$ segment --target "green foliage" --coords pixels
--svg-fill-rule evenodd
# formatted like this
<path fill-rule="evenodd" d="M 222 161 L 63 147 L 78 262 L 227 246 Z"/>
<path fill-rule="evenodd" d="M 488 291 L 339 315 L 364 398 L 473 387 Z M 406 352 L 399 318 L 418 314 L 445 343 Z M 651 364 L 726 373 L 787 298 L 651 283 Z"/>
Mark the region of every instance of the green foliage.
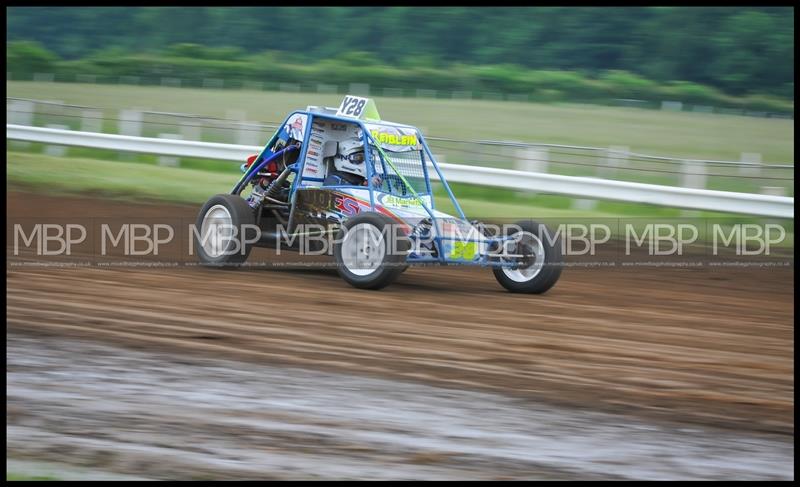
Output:
<path fill-rule="evenodd" d="M 613 70 L 605 73 L 601 76 L 602 86 L 610 96 L 617 98 L 652 98 L 658 87 L 657 83 L 632 73 L 617 70 Z"/>
<path fill-rule="evenodd" d="M 10 44 L 8 52 L 8 69 L 17 79 L 38 72 L 54 72 L 56 80 L 72 82 L 87 74 L 97 76 L 96 81 L 116 83 L 124 76 L 134 76 L 144 84 L 159 84 L 164 77 L 179 78 L 184 86 L 202 87 L 205 79 L 224 79 L 226 87 L 235 88 L 250 80 L 299 84 L 308 88 L 320 83 L 342 86 L 355 82 L 368 84 L 374 90 L 398 88 L 412 94 L 418 89 L 429 89 L 447 93 L 458 90 L 473 91 L 477 97 L 482 93 L 526 94 L 530 100 L 542 102 L 570 101 L 575 102 L 610 103 L 617 99 L 643 99 L 658 104 L 662 100 L 776 112 L 793 112 L 793 102 L 766 94 L 732 97 L 712 87 L 686 81 L 657 82 L 627 71 L 615 70 L 600 72 L 596 78 L 586 73 L 562 70 L 532 70 L 516 64 L 476 65 L 452 64 L 401 66 L 384 63 L 371 53 L 359 51 L 341 53 L 336 57 L 313 63 L 300 63 L 290 52 L 266 51 L 248 56 L 236 48 L 212 48 L 196 44 L 184 43 L 168 46 L 160 53 L 127 53 L 119 47 L 106 48 L 79 60 L 59 60 L 40 46 L 26 42 Z"/>
<path fill-rule="evenodd" d="M 776 112 L 793 112 L 794 82 L 794 20 L 792 8 L 760 7 L 725 8 L 699 7 L 562 8 L 558 7 L 472 9 L 459 7 L 438 8 L 316 7 L 149 7 L 130 9 L 102 7 L 72 8 L 12 7 L 7 10 L 7 69 L 15 79 L 30 79 L 36 73 L 54 73 L 57 81 L 75 81 L 79 75 L 94 75 L 97 82 L 118 82 L 121 76 L 132 76 L 147 84 L 160 84 L 163 77 L 181 78 L 183 86 L 201 86 L 206 78 L 225 79 L 225 87 L 239 87 L 247 80 L 298 84 L 308 87 L 320 83 L 346 86 L 353 82 L 366 83 L 375 89 L 398 88 L 412 94 L 415 90 L 464 91 L 526 95 L 530 100 L 609 103 L 616 99 L 642 99 L 656 105 L 662 100 Z"/>
<path fill-rule="evenodd" d="M 36 73 L 44 73 L 53 72 L 57 56 L 43 47 L 40 43 L 33 41 L 14 41 L 7 44 L 7 65 L 12 72 L 25 76 L 29 76 Z"/>
<path fill-rule="evenodd" d="M 198 44 L 188 43 L 180 43 L 168 47 L 164 52 L 166 56 L 180 58 L 187 58 L 213 60 L 240 60 L 245 54 L 241 48 L 233 47 L 210 47 Z"/>
<path fill-rule="evenodd" d="M 649 94 L 641 79 L 660 83 L 677 80 L 708 86 L 734 96 L 758 94 L 793 98 L 794 62 L 794 11 L 792 7 L 505 7 L 478 9 L 467 7 L 161 7 L 120 8 L 104 7 L 11 7 L 7 9 L 7 35 L 9 59 L 14 41 L 34 40 L 66 59 L 88 58 L 92 53 L 112 46 L 139 53 L 167 49 L 166 57 L 231 61 L 266 50 L 282 51 L 282 64 L 316 64 L 329 58 L 348 66 L 400 66 L 404 68 L 447 69 L 451 66 L 492 66 L 480 74 L 485 78 L 458 83 L 462 90 L 476 84 L 491 89 L 507 89 L 511 92 L 558 90 L 568 95 L 577 91 L 574 87 L 539 84 L 531 87 L 515 71 L 580 72 L 609 79 L 607 96 L 619 96 L 619 89 L 633 97 L 638 90 Z M 603 84 L 584 84 L 584 88 L 603 91 Z M 630 74 L 628 80 L 619 74 L 603 76 L 605 72 Z M 40 51 L 32 59 L 47 62 Z M 20 66 L 19 56 L 13 64 Z"/>

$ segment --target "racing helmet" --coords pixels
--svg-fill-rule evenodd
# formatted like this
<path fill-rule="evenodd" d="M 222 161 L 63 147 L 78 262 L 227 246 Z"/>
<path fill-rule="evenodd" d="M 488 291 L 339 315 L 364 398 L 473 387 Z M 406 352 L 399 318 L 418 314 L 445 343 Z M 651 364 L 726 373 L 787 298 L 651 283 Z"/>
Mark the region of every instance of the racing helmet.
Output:
<path fill-rule="evenodd" d="M 365 160 L 365 153 L 362 141 L 356 138 L 349 138 L 339 143 L 337 153 L 334 157 L 334 165 L 337 170 L 358 175 L 362 177 L 366 177 Z"/>

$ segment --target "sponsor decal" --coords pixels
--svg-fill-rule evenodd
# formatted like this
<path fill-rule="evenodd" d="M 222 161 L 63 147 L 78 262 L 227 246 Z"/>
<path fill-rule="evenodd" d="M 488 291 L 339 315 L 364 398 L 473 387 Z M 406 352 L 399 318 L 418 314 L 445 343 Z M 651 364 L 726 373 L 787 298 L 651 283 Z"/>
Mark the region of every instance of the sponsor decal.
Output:
<path fill-rule="evenodd" d="M 388 145 L 403 146 L 418 146 L 418 140 L 415 134 L 399 134 L 376 130 L 371 130 L 370 133 L 379 143 Z"/>
<path fill-rule="evenodd" d="M 295 116 L 291 117 L 284 127 L 284 130 L 288 133 L 289 137 L 298 140 L 303 140 L 304 136 L 304 130 L 307 120 L 307 116 L 303 114 L 300 114 Z"/>
<path fill-rule="evenodd" d="M 347 129 L 347 124 L 339 123 L 333 123 L 332 121 L 331 125 L 331 129 L 335 131 L 346 131 Z"/>
<path fill-rule="evenodd" d="M 311 144 L 315 144 L 321 146 L 323 142 L 322 139 L 314 137 L 314 134 L 312 129 L 312 134 L 310 138 L 310 142 Z"/>
<path fill-rule="evenodd" d="M 449 257 L 453 259 L 473 260 L 477 253 L 477 242 L 454 241 Z"/>
<path fill-rule="evenodd" d="M 412 206 L 416 207 L 420 207 L 423 205 L 415 198 L 405 198 L 383 193 L 379 195 L 378 199 L 379 203 L 385 206 L 408 207 Z"/>
<path fill-rule="evenodd" d="M 359 202 L 355 199 L 351 197 L 344 195 L 340 194 L 336 194 L 334 200 L 334 208 L 343 214 L 350 216 L 354 216 L 360 212 Z"/>
<path fill-rule="evenodd" d="M 315 157 L 317 157 L 320 155 L 319 152 L 317 152 L 313 150 L 309 149 L 307 152 L 307 155 Z"/>

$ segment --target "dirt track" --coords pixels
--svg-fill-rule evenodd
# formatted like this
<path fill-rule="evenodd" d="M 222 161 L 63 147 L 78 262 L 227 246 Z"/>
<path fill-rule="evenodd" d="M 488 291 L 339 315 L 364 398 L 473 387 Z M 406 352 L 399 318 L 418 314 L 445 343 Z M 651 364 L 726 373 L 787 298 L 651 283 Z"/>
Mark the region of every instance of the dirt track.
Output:
<path fill-rule="evenodd" d="M 489 391 L 529 400 L 673 421 L 793 435 L 794 420 L 793 267 L 688 269 L 650 268 L 566 269 L 554 290 L 543 296 L 510 295 L 501 288 L 487 269 L 411 268 L 395 284 L 379 292 L 353 290 L 332 271 L 257 269 L 230 271 L 194 268 L 56 267 L 29 266 L 30 256 L 13 257 L 7 250 L 7 318 L 10 332 L 90 338 L 122 346 L 204 356 L 414 380 L 445 387 Z M 54 204 L 42 207 L 43 197 L 11 192 L 8 217 L 81 215 L 86 216 L 194 217 L 197 208 L 108 203 L 90 199 L 46 199 Z M 257 249 L 253 255 L 265 257 L 270 250 Z"/>

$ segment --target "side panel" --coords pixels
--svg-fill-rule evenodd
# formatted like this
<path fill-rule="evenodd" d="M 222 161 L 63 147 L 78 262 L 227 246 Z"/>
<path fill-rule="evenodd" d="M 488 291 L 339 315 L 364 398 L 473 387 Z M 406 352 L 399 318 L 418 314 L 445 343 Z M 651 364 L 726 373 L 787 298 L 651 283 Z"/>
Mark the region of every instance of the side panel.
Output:
<path fill-rule="evenodd" d="M 363 211 L 369 211 L 368 190 L 353 190 L 365 193 L 362 197 L 354 196 L 338 188 L 308 188 L 298 188 L 295 194 L 295 198 L 290 217 L 289 232 L 294 233 L 299 225 L 320 225 L 328 227 L 339 224 L 347 218 L 354 216 Z"/>

